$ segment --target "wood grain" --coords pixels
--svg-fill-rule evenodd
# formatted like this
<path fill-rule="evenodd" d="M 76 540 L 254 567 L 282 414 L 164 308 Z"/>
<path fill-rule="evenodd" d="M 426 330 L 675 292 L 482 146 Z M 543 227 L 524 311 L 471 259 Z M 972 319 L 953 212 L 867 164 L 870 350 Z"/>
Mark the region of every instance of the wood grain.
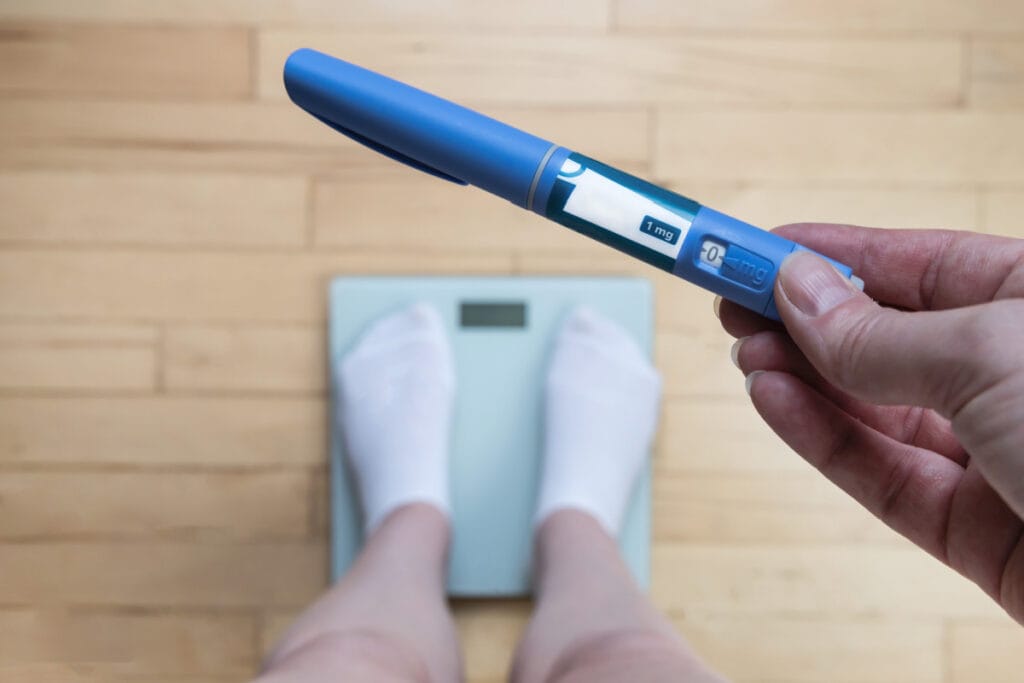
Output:
<path fill-rule="evenodd" d="M 809 466 L 776 437 L 758 416 L 743 391 L 740 372 L 730 365 L 728 370 L 734 379 L 734 390 L 728 398 L 710 400 L 706 397 L 670 399 L 665 402 L 659 437 L 658 459 L 656 465 L 662 472 L 682 477 L 701 472 L 710 472 L 728 474 L 769 474 L 779 472 L 798 474 L 806 472 Z M 728 426 L 728 438 L 716 438 L 725 431 Z"/>
<path fill-rule="evenodd" d="M 606 27 L 609 21 L 610 3 L 606 0 L 564 0 L 556 4 L 540 0 L 521 0 L 497 11 L 473 0 L 392 0 L 382 3 L 371 0 L 356 0 L 342 3 L 311 0 L 280 2 L 272 0 L 178 0 L 172 3 L 126 2 L 107 0 L 82 3 L 71 0 L 15 0 L 0 7 L 0 18 L 96 21 L 101 22 L 170 22 L 188 24 L 280 24 L 360 26 L 379 29 L 400 26 L 440 28 L 478 28 L 539 30 L 553 28 L 572 30 Z"/>
<path fill-rule="evenodd" d="M 214 251 L 53 250 L 13 248 L 0 252 L 0 315 L 37 319 L 83 316 L 120 320 L 289 322 L 324 320 L 327 284 L 332 276 L 348 273 L 499 273 L 511 271 L 512 258 L 508 255 L 437 251 L 427 258 L 420 252 L 246 253 Z"/>
<path fill-rule="evenodd" d="M 80 26 L 57 24 L 14 24 L 5 24 L 0 35 L 0 62 L 6 66 L 0 72 L 0 93 L 9 94 L 123 96 L 160 99 L 190 98 L 203 99 L 238 99 L 249 95 L 249 32 L 235 28 L 165 27 Z"/>
<path fill-rule="evenodd" d="M 168 391 L 199 391 L 323 393 L 327 388 L 326 339 L 322 328 L 313 326 L 277 327 L 251 326 L 183 326 L 169 330 L 166 338 L 163 374 Z"/>
<path fill-rule="evenodd" d="M 620 27 L 646 31 L 687 30 L 781 32 L 819 34 L 823 32 L 879 35 L 927 32 L 958 33 L 964 31 L 1013 33 L 1024 29 L 1024 12 L 1019 5 L 995 0 L 964 2 L 957 0 L 913 0 L 897 3 L 880 0 L 854 0 L 842 3 L 819 3 L 812 0 L 742 0 L 725 3 L 680 3 L 669 0 L 615 0 L 615 24 Z"/>
<path fill-rule="evenodd" d="M 138 466 L 229 467 L 281 465 L 303 466 L 323 462 L 325 454 L 326 407 L 322 398 L 234 397 L 229 398 L 148 396 L 122 398 L 107 396 L 0 396 L 0 463 L 28 466 Z"/>
<path fill-rule="evenodd" d="M 983 194 L 981 213 L 984 226 L 984 231 L 1009 237 L 1024 238 L 1024 190 L 992 190 Z"/>
<path fill-rule="evenodd" d="M 255 654 L 252 647 L 254 626 L 253 619 L 242 616 L 184 616 L 147 613 L 138 614 L 91 610 L 69 610 L 61 608 L 0 609 L 0 629 L 4 634 L 0 648 L 5 667 L 18 664 L 58 662 L 77 665 L 100 666 L 106 675 L 207 675 L 214 674 L 239 676 L 250 672 Z"/>
<path fill-rule="evenodd" d="M 6 208 L 0 220 L 0 241 L 18 243 L 78 244 L 193 245 L 251 247 L 300 247 L 306 242 L 306 179 L 299 177 L 241 177 L 237 175 L 205 173 L 109 173 L 30 171 L 0 174 L 0 203 Z M 135 221 L 122 221 L 125 213 L 135 216 Z"/>
<path fill-rule="evenodd" d="M 984 620 L 959 620 L 951 622 L 948 633 L 950 662 L 949 669 L 950 675 L 949 680 L 955 683 L 983 680 L 992 683 L 1009 683 L 1019 680 L 1021 671 L 1020 659 L 1024 649 L 1024 632 L 1018 624 L 1004 616 L 998 619 Z"/>
<path fill-rule="evenodd" d="M 155 389 L 157 355 L 155 330 L 149 327 L 120 325 L 11 323 L 0 322 L 0 389 L 29 391 L 76 390 L 143 391 Z"/>
<path fill-rule="evenodd" d="M 700 543 L 755 544 L 769 537 L 777 544 L 865 542 L 899 542 L 896 534 L 815 471 L 756 472 L 735 474 L 722 474 L 715 471 L 677 473 L 666 467 L 657 469 L 658 477 L 655 482 L 654 537 L 659 540 Z M 709 468 L 718 464 L 708 461 Z"/>
<path fill-rule="evenodd" d="M 0 138 L 6 149 L 0 160 L 0 168 L 33 169 L 71 168 L 84 171 L 109 170 L 131 173 L 143 167 L 161 175 L 169 170 L 226 171 L 249 178 L 252 173 L 343 175 L 346 180 L 365 179 L 369 170 L 377 177 L 419 177 L 336 133 L 290 103 L 247 101 L 108 101 L 84 98 L 62 99 L 60 108 L 45 100 L 16 95 L 0 103 Z M 550 107 L 529 102 L 486 106 L 485 113 L 628 169 L 647 164 L 650 140 L 649 113 L 636 105 Z"/>
<path fill-rule="evenodd" d="M 666 0 L 525 0 L 500 6 L 468 0 L 175 0 L 11 0 L 0 3 L 0 654 L 0 680 L 175 683 L 223 683 L 248 677 L 287 625 L 328 582 L 326 290 L 331 277 L 344 274 L 615 275 L 646 278 L 655 288 L 655 357 L 666 389 L 655 453 L 652 599 L 707 660 L 737 682 L 1019 681 L 1022 631 L 976 588 L 906 542 L 832 486 L 773 434 L 751 406 L 706 292 L 482 193 L 421 175 L 338 135 L 286 100 L 280 68 L 292 49 L 309 45 L 409 81 L 763 227 L 802 220 L 913 228 L 964 228 L 1024 238 L 1024 4 L 1010 0 L 853 0 L 843 3 L 791 0 L 683 3 Z M 527 601 L 454 601 L 469 683 L 502 682 L 531 607 Z"/>
<path fill-rule="evenodd" d="M 842 187 L 812 183 L 791 184 L 763 183 L 710 184 L 699 181 L 673 182 L 670 187 L 681 194 L 691 196 L 700 202 L 759 226 L 767 228 L 798 222 L 832 223 L 893 228 L 943 228 L 973 230 L 979 229 L 979 196 L 974 189 L 956 186 L 894 188 L 881 186 Z"/>
<path fill-rule="evenodd" d="M 13 540 L 99 540 L 121 540 L 155 538 L 192 541 L 293 539 L 306 537 L 309 531 L 310 475 L 298 470 L 262 472 L 39 472 L 6 472 L 0 479 L 0 539 Z"/>
<path fill-rule="evenodd" d="M 942 661 L 931 654 L 942 647 L 943 630 L 932 621 L 868 617 L 839 620 L 817 617 L 785 616 L 774 620 L 772 629 L 761 628 L 756 620 L 717 614 L 689 614 L 672 620 L 710 664 L 737 683 L 772 680 L 809 683 L 823 681 L 855 683 L 905 681 L 941 683 L 944 679 Z M 765 671 L 772 671 L 770 678 L 765 677 Z"/>
<path fill-rule="evenodd" d="M 1024 184 L 1024 122 L 1018 113 L 967 111 L 901 112 L 879 111 L 739 111 L 699 112 L 678 108 L 659 109 L 654 172 L 657 177 L 678 180 L 757 181 L 875 183 L 895 185 L 1000 183 Z"/>
<path fill-rule="evenodd" d="M 526 42 L 513 35 L 395 33 L 359 34 L 306 30 L 264 30 L 260 35 L 259 95 L 270 99 L 286 96 L 279 73 L 289 53 L 300 45 L 328 52 L 457 101 L 580 103 L 825 104 L 949 105 L 961 99 L 962 46 L 951 40 L 872 41 L 859 39 L 789 40 L 641 36 L 536 35 Z M 464 68 L 468 58 L 473 60 L 473 69 Z"/>
<path fill-rule="evenodd" d="M 834 615 L 863 616 L 882 614 L 912 618 L 997 617 L 1003 613 L 999 606 L 984 597 L 979 588 L 963 580 L 955 573 L 904 540 L 901 546 L 868 544 L 807 544 L 784 546 L 772 543 L 741 546 L 664 542 L 652 550 L 653 572 L 652 597 L 669 612 L 714 610 L 730 614 L 760 616 L 767 614 L 814 615 L 824 611 Z"/>
<path fill-rule="evenodd" d="M 14 543 L 0 545 L 4 560 L 4 579 L 0 586 L 0 604 L 36 604 L 50 606 L 84 606 L 103 605 L 126 607 L 210 609 L 215 608 L 246 608 L 256 609 L 300 606 L 310 601 L 326 584 L 326 555 L 323 543 L 289 542 L 232 544 L 146 541 L 135 543 L 102 542 Z"/>
<path fill-rule="evenodd" d="M 971 71 L 970 88 L 968 92 L 968 101 L 971 106 L 979 108 L 1005 109 L 1020 108 L 1024 103 L 1024 46 L 1017 40 L 1006 39 L 996 40 L 972 40 L 970 65 Z"/>

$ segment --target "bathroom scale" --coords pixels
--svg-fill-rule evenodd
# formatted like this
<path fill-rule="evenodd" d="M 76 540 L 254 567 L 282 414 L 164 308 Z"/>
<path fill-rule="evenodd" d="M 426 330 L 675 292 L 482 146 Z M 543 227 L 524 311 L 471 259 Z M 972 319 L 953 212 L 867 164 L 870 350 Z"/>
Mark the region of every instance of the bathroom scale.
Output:
<path fill-rule="evenodd" d="M 646 279 L 619 277 L 339 277 L 330 284 L 329 350 L 332 384 L 331 458 L 332 576 L 338 579 L 351 565 L 363 541 L 358 493 L 345 456 L 344 436 L 337 421 L 336 365 L 374 320 L 420 301 L 435 305 L 445 323 L 453 351 L 457 379 L 450 459 L 450 488 L 453 531 L 448 578 L 449 595 L 468 597 L 513 597 L 531 593 L 533 514 L 542 462 L 543 428 L 543 392 L 549 354 L 560 325 L 575 305 L 584 304 L 622 325 L 648 355 L 652 345 L 652 292 Z M 650 461 L 637 482 L 619 539 L 622 555 L 640 585 L 647 588 L 649 576 L 650 515 Z"/>

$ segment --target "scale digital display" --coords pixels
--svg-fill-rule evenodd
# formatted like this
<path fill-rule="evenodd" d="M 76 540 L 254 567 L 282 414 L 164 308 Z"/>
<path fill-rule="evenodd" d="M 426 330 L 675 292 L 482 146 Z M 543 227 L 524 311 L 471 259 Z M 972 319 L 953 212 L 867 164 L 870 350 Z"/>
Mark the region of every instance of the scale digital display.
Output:
<path fill-rule="evenodd" d="M 522 302 L 460 302 L 460 326 L 464 328 L 524 328 L 526 324 L 526 304 Z"/>

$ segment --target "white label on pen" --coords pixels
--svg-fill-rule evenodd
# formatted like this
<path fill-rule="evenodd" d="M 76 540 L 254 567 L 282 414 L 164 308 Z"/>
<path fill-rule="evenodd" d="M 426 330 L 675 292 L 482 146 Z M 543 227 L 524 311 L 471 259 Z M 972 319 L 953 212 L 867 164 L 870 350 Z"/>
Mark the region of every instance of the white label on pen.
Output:
<path fill-rule="evenodd" d="M 564 206 L 563 211 L 676 260 L 691 222 L 656 203 L 647 197 L 604 176 L 587 167 L 580 172 L 581 165 L 572 160 L 565 160 L 558 179 L 575 186 Z"/>

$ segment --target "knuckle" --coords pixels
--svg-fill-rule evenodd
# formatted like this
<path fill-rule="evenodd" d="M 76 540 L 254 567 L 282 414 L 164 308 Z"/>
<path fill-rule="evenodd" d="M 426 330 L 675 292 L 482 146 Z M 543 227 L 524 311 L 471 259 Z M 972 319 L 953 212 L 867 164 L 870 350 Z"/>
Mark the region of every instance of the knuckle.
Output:
<path fill-rule="evenodd" d="M 888 314 L 884 309 L 866 310 L 861 309 L 849 315 L 842 321 L 837 342 L 830 347 L 828 362 L 832 381 L 842 388 L 855 391 L 861 388 L 865 376 L 864 367 L 871 358 L 873 343 L 879 327 Z"/>
<path fill-rule="evenodd" d="M 1009 377 L 1024 371 L 1024 308 L 1014 306 L 1009 308 L 1020 308 L 1015 313 L 1004 306 L 987 305 L 978 307 L 967 316 L 952 334 L 951 344 L 956 347 L 955 357 L 951 359 L 949 371 L 935 378 L 939 385 L 936 389 L 943 411 L 950 415 L 956 415 L 977 398 L 1003 382 Z"/>
<path fill-rule="evenodd" d="M 1012 497 L 1024 506 L 1024 453 L 1019 446 L 1024 440 L 1024 366 L 985 388 L 963 404 L 952 416 L 952 428 L 972 456 L 977 458 L 993 473 L 1000 472 L 1004 487 L 1013 487 Z"/>

